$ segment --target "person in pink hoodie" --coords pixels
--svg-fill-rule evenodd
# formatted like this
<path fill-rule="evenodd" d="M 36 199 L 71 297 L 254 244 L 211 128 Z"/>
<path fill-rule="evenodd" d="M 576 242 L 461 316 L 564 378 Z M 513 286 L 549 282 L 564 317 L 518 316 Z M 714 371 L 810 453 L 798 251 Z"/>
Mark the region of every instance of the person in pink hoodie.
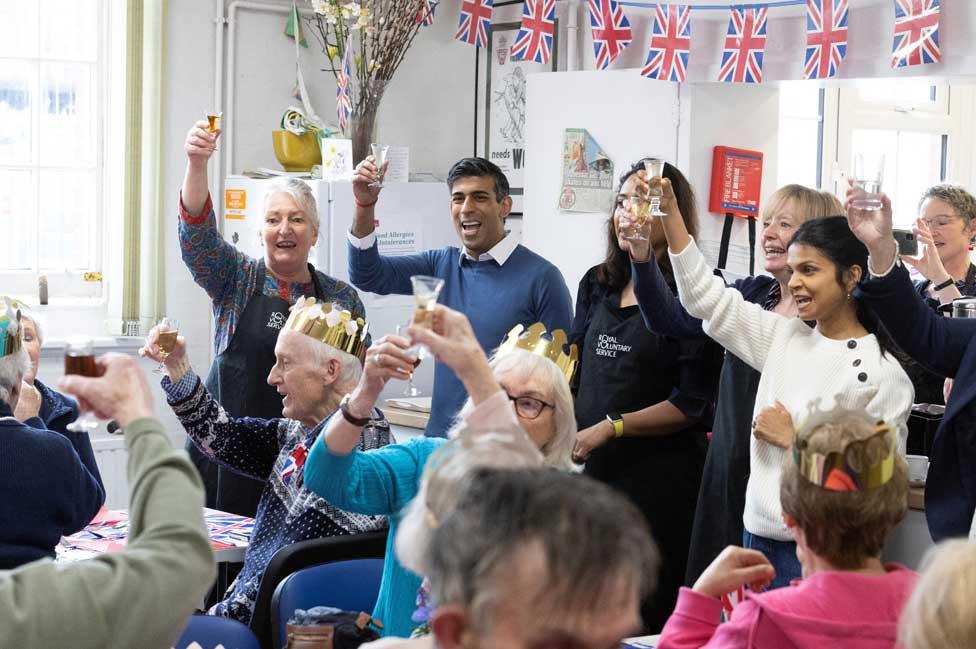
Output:
<path fill-rule="evenodd" d="M 887 536 L 903 518 L 907 509 L 907 463 L 897 451 L 891 426 L 869 423 L 863 414 L 834 413 L 810 416 L 808 424 L 795 436 L 792 454 L 782 473 L 780 496 L 785 521 L 794 534 L 803 578 L 784 588 L 760 592 L 774 578 L 774 569 L 762 553 L 729 545 L 690 588 L 681 589 L 676 607 L 664 628 L 657 649 L 788 649 L 855 648 L 862 649 L 890 649 L 896 646 L 899 618 L 919 575 L 899 564 L 883 564 L 879 558 Z M 737 592 L 745 594 L 727 622 L 720 623 L 725 595 Z"/>

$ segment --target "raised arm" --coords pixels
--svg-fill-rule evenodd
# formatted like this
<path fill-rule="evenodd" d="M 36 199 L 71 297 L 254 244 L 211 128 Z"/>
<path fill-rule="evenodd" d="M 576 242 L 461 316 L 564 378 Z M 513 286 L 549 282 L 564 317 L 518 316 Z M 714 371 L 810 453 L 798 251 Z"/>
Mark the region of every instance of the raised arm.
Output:
<path fill-rule="evenodd" d="M 651 331 L 658 334 L 682 338 L 704 337 L 701 320 L 689 314 L 667 284 L 654 256 L 650 255 L 647 260 L 642 262 L 632 259 L 631 264 L 634 289 L 639 308 L 646 327 Z"/>
<path fill-rule="evenodd" d="M 851 204 L 851 191 L 847 198 L 848 219 L 852 232 L 868 247 L 870 277 L 859 286 L 857 294 L 879 318 L 897 345 L 912 358 L 942 375 L 952 377 L 958 372 L 963 353 L 976 332 L 976 320 L 944 318 L 930 309 L 914 289 L 906 269 L 896 263 L 898 247 L 892 235 L 892 216 L 890 200 L 882 193 L 882 209 L 870 211 L 854 209 Z"/>
<path fill-rule="evenodd" d="M 188 132 L 185 144 L 187 165 L 179 203 L 179 236 L 182 258 L 196 283 L 201 286 L 214 301 L 219 301 L 234 291 L 238 277 L 237 268 L 250 259 L 235 247 L 223 239 L 218 229 L 208 186 L 207 164 L 214 150 L 219 133 L 208 133 L 206 121 L 198 121 Z"/>
<path fill-rule="evenodd" d="M 157 344 L 160 326 L 155 326 L 149 333 L 145 346 L 139 350 L 140 355 L 165 363 L 167 375 L 160 382 L 170 405 L 193 442 L 207 457 L 236 472 L 262 481 L 268 479 L 281 448 L 279 433 L 280 419 L 231 418 L 209 392 L 192 369 L 188 360 L 185 337 L 179 336 L 173 349 L 164 359 Z"/>

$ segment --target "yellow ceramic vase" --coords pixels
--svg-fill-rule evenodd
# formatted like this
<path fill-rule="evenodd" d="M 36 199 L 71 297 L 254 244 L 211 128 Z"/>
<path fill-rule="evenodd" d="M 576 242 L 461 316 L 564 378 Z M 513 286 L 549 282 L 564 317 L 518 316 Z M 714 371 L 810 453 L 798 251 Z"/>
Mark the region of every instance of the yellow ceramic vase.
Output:
<path fill-rule="evenodd" d="M 286 171 L 297 172 L 309 171 L 313 165 L 322 163 L 321 151 L 315 133 L 310 131 L 298 136 L 286 130 L 274 130 L 272 134 L 273 147 L 276 158 Z"/>

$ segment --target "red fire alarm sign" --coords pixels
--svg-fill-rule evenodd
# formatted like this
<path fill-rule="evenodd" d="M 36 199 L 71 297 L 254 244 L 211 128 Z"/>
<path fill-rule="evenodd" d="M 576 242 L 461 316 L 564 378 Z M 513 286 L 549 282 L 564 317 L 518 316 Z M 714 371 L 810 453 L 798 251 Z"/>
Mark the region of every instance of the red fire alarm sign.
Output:
<path fill-rule="evenodd" d="M 713 159 L 709 211 L 720 214 L 731 214 L 739 217 L 754 218 L 758 217 L 762 175 L 763 153 L 759 152 L 716 145 L 713 150 Z"/>

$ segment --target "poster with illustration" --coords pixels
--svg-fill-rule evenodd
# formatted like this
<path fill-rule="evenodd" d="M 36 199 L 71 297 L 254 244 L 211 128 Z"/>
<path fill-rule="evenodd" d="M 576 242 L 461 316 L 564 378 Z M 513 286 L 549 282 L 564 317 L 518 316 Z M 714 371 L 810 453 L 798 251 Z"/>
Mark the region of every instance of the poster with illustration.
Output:
<path fill-rule="evenodd" d="M 322 176 L 324 180 L 351 180 L 353 175 L 352 154 L 352 142 L 348 139 L 326 138 L 321 140 L 322 158 Z"/>
<path fill-rule="evenodd" d="M 544 64 L 529 60 L 512 59 L 511 51 L 520 27 L 521 22 L 492 23 L 487 51 L 479 50 L 477 56 L 478 99 L 476 113 L 476 155 L 486 158 L 499 166 L 509 179 L 513 201 L 513 214 L 521 214 L 524 183 L 526 104 L 527 75 L 557 70 L 558 34 L 558 22 L 557 18 L 550 62 Z M 516 8 L 521 11 L 521 1 Z M 496 3 L 496 12 L 500 4 Z"/>
<path fill-rule="evenodd" d="M 613 187 L 613 163 L 586 129 L 571 128 L 565 129 L 562 162 L 562 181 L 558 208 L 563 211 L 608 213 L 614 196 Z"/>

